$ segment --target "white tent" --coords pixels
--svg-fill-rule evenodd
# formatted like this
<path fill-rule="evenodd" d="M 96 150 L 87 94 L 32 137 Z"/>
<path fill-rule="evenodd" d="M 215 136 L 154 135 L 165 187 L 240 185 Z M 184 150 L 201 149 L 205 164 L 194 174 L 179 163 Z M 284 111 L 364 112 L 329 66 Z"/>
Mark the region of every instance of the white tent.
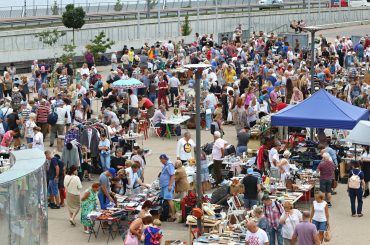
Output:
<path fill-rule="evenodd" d="M 350 133 L 345 140 L 346 141 L 356 144 L 363 145 L 370 145 L 370 121 L 366 121 L 362 120 L 357 123 L 357 124 L 351 131 Z"/>

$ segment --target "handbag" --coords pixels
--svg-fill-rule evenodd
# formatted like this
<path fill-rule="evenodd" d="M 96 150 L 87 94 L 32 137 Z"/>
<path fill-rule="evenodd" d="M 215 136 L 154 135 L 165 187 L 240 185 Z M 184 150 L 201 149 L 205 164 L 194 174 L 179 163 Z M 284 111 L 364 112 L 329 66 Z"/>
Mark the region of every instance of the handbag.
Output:
<path fill-rule="evenodd" d="M 331 188 L 335 189 L 336 187 L 337 189 L 337 181 L 334 179 L 333 179 L 331 184 Z"/>
<path fill-rule="evenodd" d="M 324 240 L 325 242 L 329 242 L 330 241 L 332 236 L 331 235 L 330 227 L 331 226 L 327 225 L 327 228 L 325 232 L 324 233 Z"/>
<path fill-rule="evenodd" d="M 132 234 L 131 233 L 129 230 L 124 241 L 124 245 L 139 245 L 139 241 L 137 237 L 138 236 L 136 236 Z"/>

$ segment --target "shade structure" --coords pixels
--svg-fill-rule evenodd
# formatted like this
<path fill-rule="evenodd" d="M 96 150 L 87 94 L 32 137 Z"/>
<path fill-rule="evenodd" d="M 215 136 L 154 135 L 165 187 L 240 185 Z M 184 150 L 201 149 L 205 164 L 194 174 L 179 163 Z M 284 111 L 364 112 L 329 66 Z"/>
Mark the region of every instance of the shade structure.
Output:
<path fill-rule="evenodd" d="M 366 145 L 370 145 L 370 121 L 359 121 L 358 124 L 357 124 L 346 138 L 345 141 L 347 141 L 355 144 Z"/>
<path fill-rule="evenodd" d="M 146 86 L 140 81 L 136 79 L 132 78 L 128 79 L 123 79 L 115 81 L 111 86 L 111 88 L 126 89 L 131 89 L 142 88 Z"/>
<path fill-rule="evenodd" d="M 301 127 L 316 128 L 345 129 L 353 129 L 360 120 L 369 120 L 369 114 L 368 110 L 350 104 L 334 97 L 323 89 L 321 89 L 310 97 L 302 102 L 292 107 L 272 115 L 271 120 L 272 125 L 279 126 Z"/>

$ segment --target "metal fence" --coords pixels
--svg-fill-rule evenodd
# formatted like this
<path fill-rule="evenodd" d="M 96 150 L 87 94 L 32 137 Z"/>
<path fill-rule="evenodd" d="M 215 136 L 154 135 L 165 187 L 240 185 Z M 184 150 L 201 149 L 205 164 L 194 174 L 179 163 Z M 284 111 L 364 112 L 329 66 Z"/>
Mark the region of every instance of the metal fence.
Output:
<path fill-rule="evenodd" d="M 22 6 L 0 6 L 0 18 L 16 18 L 38 16 L 61 15 L 65 9 L 66 4 L 62 0 L 58 0 L 56 6 L 54 6 L 54 0 L 43 1 L 43 5 L 33 4 L 35 1 L 28 5 L 26 4 Z M 225 6 L 230 6 L 246 5 L 250 4 L 255 6 L 258 2 L 258 0 L 175 0 L 171 1 L 163 0 L 159 0 L 156 5 L 152 6 L 152 10 L 161 9 L 159 10 L 182 8 L 198 7 Z M 121 7 L 116 9 L 116 1 L 105 1 L 93 3 L 87 1 L 82 3 L 82 2 L 75 1 L 75 6 L 83 8 L 86 13 L 105 13 L 110 12 L 141 11 L 147 11 L 148 6 L 144 0 L 138 0 L 134 1 L 121 1 Z M 288 3 L 297 2 L 297 0 L 286 0 L 283 2 Z M 328 0 L 321 0 L 324 6 Z M 305 0 L 308 5 L 309 0 Z"/>

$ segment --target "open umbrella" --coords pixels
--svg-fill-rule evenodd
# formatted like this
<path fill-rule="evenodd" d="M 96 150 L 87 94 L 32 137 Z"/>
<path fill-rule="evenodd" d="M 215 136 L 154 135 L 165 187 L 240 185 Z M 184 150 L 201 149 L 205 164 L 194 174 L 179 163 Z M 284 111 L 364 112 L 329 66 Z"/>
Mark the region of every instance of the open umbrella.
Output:
<path fill-rule="evenodd" d="M 132 78 L 124 80 L 118 80 L 112 83 L 111 88 L 126 89 L 131 89 L 142 88 L 146 86 L 140 81 L 136 79 Z"/>
<path fill-rule="evenodd" d="M 136 79 L 132 78 L 128 79 L 123 79 L 115 81 L 111 86 L 111 88 L 124 89 L 131 89 L 142 88 L 146 86 L 140 81 Z M 129 99 L 128 102 L 128 112 L 130 108 L 129 107 Z"/>

